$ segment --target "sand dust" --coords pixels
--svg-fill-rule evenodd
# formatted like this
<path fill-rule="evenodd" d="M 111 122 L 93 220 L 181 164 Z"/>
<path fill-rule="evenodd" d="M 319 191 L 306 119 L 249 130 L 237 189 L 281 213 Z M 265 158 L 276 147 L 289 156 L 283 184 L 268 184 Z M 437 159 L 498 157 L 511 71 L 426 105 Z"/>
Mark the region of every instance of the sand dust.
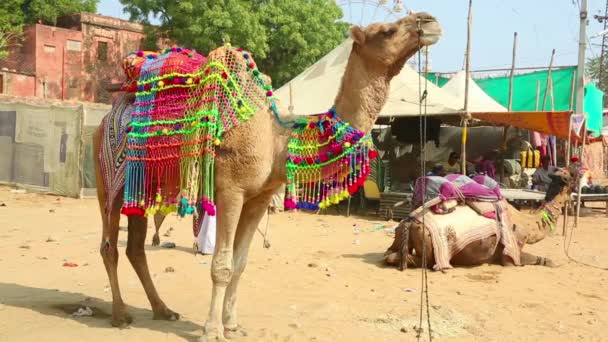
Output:
<path fill-rule="evenodd" d="M 161 242 L 170 241 L 178 245 L 173 249 L 151 248 L 152 227 L 148 231 L 147 246 L 150 269 L 161 296 L 170 308 L 183 315 L 179 322 L 154 321 L 144 292 L 124 253 L 127 233 L 122 230 L 119 237 L 120 256 L 119 272 L 122 295 L 136 321 L 127 329 L 118 329 L 110 327 L 111 297 L 107 276 L 98 252 L 101 226 L 96 200 L 76 200 L 44 195 L 11 193 L 8 188 L 0 188 L 0 341 L 191 341 L 200 336 L 207 315 L 210 297 L 210 256 L 193 256 L 191 221 L 169 217 L 161 230 Z M 239 318 L 249 335 L 234 341 L 414 341 L 419 320 L 421 270 L 400 271 L 382 266 L 382 256 L 392 239 L 380 220 L 329 215 L 282 213 L 270 217 L 270 250 L 263 249 L 261 236 L 257 233 L 251 251 L 250 261 L 239 290 Z M 555 259 L 561 266 L 555 269 L 539 267 L 508 268 L 492 265 L 429 273 L 431 316 L 435 341 L 608 341 L 608 291 L 608 272 L 569 262 L 563 253 L 563 236 L 552 236 L 526 250 Z M 608 218 L 598 212 L 592 217 L 583 218 L 571 244 L 571 255 L 578 260 L 608 268 Z M 94 316 L 73 317 L 72 313 L 88 306 Z M 169 237 L 162 236 L 170 227 L 174 228 Z"/>

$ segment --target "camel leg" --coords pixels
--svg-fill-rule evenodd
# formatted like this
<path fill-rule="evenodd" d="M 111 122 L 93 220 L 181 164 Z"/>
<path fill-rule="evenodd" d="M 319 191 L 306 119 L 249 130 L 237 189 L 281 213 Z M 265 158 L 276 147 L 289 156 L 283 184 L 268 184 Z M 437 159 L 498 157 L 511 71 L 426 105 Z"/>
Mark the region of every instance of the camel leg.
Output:
<path fill-rule="evenodd" d="M 557 266 L 551 259 L 544 257 L 536 256 L 526 252 L 521 251 L 520 256 L 520 260 L 522 265 L 534 265 L 551 267 L 555 267 Z"/>
<path fill-rule="evenodd" d="M 412 223 L 410 227 L 409 238 L 409 248 L 413 248 L 416 252 L 415 256 L 410 254 L 406 260 L 406 265 L 413 265 L 416 267 L 421 267 L 423 263 L 423 245 L 426 258 L 426 268 L 432 268 L 435 263 L 432 239 L 429 231 L 426 228 L 423 235 L 423 227 L 419 224 Z"/>
<path fill-rule="evenodd" d="M 242 194 L 238 190 L 228 189 L 221 189 L 224 191 L 216 191 L 217 221 L 216 244 L 211 267 L 211 275 L 213 284 L 211 301 L 208 320 L 205 324 L 202 341 L 224 341 L 224 330 L 222 320 L 223 305 L 227 286 L 230 284 L 233 274 L 233 251 L 236 232 L 244 200 Z"/>
<path fill-rule="evenodd" d="M 126 253 L 128 258 L 140 280 L 143 286 L 154 313 L 153 318 L 156 320 L 169 320 L 173 321 L 179 319 L 179 315 L 167 308 L 164 302 L 160 299 L 150 275 L 145 252 L 145 241 L 147 230 L 147 219 L 139 216 L 130 216 L 128 219 L 128 237 Z"/>
<path fill-rule="evenodd" d="M 236 303 L 237 297 L 237 291 L 240 278 L 247 264 L 248 252 L 257 227 L 267 211 L 273 195 L 275 191 L 269 191 L 247 201 L 244 205 L 238 225 L 235 238 L 233 263 L 234 271 L 231 281 L 226 290 L 226 295 L 224 300 L 223 315 L 223 323 L 226 337 L 231 338 L 236 337 L 239 327 L 237 323 Z"/>
<path fill-rule="evenodd" d="M 100 251 L 109 280 L 112 293 L 112 315 L 111 324 L 115 327 L 122 327 L 132 323 L 133 319 L 127 312 L 125 305 L 122 299 L 119 286 L 117 270 L 118 260 L 117 239 L 118 239 L 120 215 L 120 207 L 119 203 L 114 203 L 109 219 L 102 209 L 103 230 Z"/>
<path fill-rule="evenodd" d="M 93 150 L 97 153 L 98 157 L 94 159 L 95 165 L 97 195 L 102 219 L 102 232 L 100 252 L 108 277 L 112 293 L 112 313 L 111 324 L 115 327 L 121 327 L 132 323 L 132 317 L 127 313 L 126 308 L 121 296 L 118 280 L 117 270 L 118 260 L 117 240 L 118 240 L 120 216 L 120 209 L 122 202 L 122 198 L 116 198 L 110 207 L 110 214 L 106 210 L 107 194 L 105 189 L 99 155 L 103 130 L 100 126 L 93 136 Z"/>
<path fill-rule="evenodd" d="M 160 244 L 159 230 L 166 217 L 159 211 L 154 215 L 155 233 L 152 240 L 152 246 L 159 246 Z"/>

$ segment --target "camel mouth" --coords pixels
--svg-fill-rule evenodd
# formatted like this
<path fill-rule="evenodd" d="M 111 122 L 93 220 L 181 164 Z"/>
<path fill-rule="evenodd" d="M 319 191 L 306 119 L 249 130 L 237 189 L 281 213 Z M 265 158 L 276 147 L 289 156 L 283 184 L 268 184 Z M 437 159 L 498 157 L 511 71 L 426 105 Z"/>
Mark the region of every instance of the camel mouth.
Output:
<path fill-rule="evenodd" d="M 431 21 L 426 23 L 421 27 L 422 33 L 420 39 L 422 44 L 427 45 L 432 45 L 438 42 L 442 35 L 442 29 L 439 23 L 435 21 Z"/>

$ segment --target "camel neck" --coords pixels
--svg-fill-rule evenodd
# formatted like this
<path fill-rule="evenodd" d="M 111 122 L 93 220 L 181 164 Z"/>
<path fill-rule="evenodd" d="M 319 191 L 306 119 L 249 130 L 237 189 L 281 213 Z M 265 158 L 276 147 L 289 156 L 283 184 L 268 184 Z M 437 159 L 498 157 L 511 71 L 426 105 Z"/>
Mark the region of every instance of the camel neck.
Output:
<path fill-rule="evenodd" d="M 378 67 L 374 68 L 374 66 L 364 62 L 361 56 L 355 51 L 355 47 L 353 47 L 342 81 L 340 89 L 336 98 L 334 106 L 338 115 L 356 129 L 369 133 L 388 97 L 390 79 L 387 77 L 387 72 Z"/>

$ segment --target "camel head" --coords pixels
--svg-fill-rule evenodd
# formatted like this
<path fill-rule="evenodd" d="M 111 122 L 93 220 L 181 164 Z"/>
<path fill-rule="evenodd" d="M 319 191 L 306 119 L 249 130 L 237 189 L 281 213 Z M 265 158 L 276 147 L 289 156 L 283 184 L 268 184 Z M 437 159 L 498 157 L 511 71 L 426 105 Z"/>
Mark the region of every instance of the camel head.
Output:
<path fill-rule="evenodd" d="M 550 202 L 555 200 L 558 196 L 566 198 L 570 195 L 574 178 L 569 169 L 565 168 L 560 168 L 550 175 L 552 181 L 548 188 L 546 194 L 545 201 Z"/>
<path fill-rule="evenodd" d="M 351 35 L 354 41 L 353 51 L 360 55 L 368 64 L 380 69 L 385 69 L 391 77 L 398 74 L 407 60 L 417 52 L 420 48 L 434 44 L 438 41 L 442 33 L 441 27 L 435 18 L 427 13 L 422 12 L 413 14 L 391 23 L 376 23 L 363 28 L 356 26 L 351 27 Z"/>

